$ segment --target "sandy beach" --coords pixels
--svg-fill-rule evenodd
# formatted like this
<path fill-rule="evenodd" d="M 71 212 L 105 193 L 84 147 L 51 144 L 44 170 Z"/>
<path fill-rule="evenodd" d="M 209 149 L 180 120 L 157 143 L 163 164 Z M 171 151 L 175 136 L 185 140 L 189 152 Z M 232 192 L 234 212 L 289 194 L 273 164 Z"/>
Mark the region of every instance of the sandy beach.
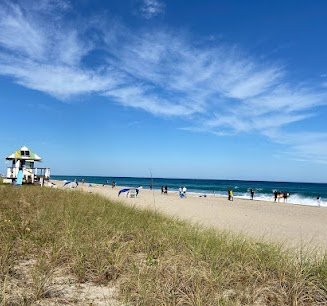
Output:
<path fill-rule="evenodd" d="M 322 250 L 327 250 L 327 209 L 315 207 L 260 201 L 254 201 L 235 198 L 233 202 L 228 201 L 226 197 L 199 197 L 188 193 L 186 198 L 180 199 L 177 192 L 170 192 L 166 195 L 162 195 L 160 190 L 153 190 L 141 189 L 137 198 L 127 198 L 124 194 L 118 197 L 118 192 L 122 187 L 117 186 L 113 190 L 111 186 L 93 185 L 90 188 L 88 183 L 78 185 L 78 189 L 87 192 L 97 193 L 113 200 L 118 200 L 127 205 L 134 206 L 138 208 L 155 210 L 178 219 L 191 221 L 193 223 L 228 231 L 237 234 L 242 234 L 257 239 L 262 239 L 266 241 L 281 243 L 287 247 L 300 247 L 305 250 L 315 248 Z M 53 181 L 59 187 L 63 186 L 63 181 Z"/>

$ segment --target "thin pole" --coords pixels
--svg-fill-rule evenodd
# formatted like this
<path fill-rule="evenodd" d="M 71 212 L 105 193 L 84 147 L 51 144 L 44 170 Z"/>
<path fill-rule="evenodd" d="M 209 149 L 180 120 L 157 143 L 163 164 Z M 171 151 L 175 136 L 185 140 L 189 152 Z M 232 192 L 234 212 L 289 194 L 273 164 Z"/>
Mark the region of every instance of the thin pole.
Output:
<path fill-rule="evenodd" d="M 155 213 L 156 211 L 156 207 L 155 198 L 153 186 L 153 180 L 151 168 L 150 170 L 149 168 L 151 180 L 152 192 L 153 198 L 153 202 Z"/>

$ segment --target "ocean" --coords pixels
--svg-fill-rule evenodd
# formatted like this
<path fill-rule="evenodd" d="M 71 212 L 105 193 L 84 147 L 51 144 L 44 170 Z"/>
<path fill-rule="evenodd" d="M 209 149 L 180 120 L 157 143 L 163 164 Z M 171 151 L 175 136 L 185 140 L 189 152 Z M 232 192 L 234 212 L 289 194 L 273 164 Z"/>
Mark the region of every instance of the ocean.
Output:
<path fill-rule="evenodd" d="M 101 184 L 110 185 L 114 180 L 118 186 L 138 187 L 149 188 L 152 183 L 153 189 L 159 189 L 163 186 L 168 185 L 168 191 L 177 191 L 179 187 L 183 186 L 187 187 L 188 192 L 198 195 L 207 194 L 205 195 L 223 196 L 227 197 L 227 189 L 233 189 L 234 197 L 249 199 L 250 197 L 249 188 L 255 190 L 255 200 L 274 201 L 273 190 L 290 192 L 290 196 L 287 202 L 291 204 L 318 206 L 317 196 L 321 196 L 320 206 L 327 207 L 327 184 L 323 183 L 302 183 L 280 182 L 258 181 L 229 180 L 183 179 L 153 178 L 123 177 L 84 176 L 65 176 L 57 175 L 50 177 L 55 180 L 67 180 L 72 181 L 76 179 L 79 181 L 84 181 L 91 184 Z"/>

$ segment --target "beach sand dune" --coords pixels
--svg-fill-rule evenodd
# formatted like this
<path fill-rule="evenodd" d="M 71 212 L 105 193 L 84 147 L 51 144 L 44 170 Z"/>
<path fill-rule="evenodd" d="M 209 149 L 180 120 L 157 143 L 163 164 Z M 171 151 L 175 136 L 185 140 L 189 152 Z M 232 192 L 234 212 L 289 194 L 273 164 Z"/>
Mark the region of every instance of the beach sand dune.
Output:
<path fill-rule="evenodd" d="M 138 208 L 154 210 L 179 219 L 185 220 L 208 227 L 213 227 L 222 230 L 230 231 L 232 233 L 245 235 L 257 239 L 262 239 L 265 241 L 281 243 L 287 247 L 293 247 L 311 250 L 314 246 L 317 250 L 327 251 L 327 209 L 315 207 L 260 201 L 254 201 L 235 198 L 233 202 L 229 201 L 223 197 L 207 197 L 205 198 L 190 194 L 185 198 L 181 199 L 176 192 L 171 192 L 167 195 L 162 195 L 159 190 L 151 190 L 141 189 L 137 198 L 128 198 L 124 195 L 118 196 L 119 186 L 114 189 L 109 186 L 93 185 L 90 187 L 86 184 L 80 184 L 78 189 L 85 191 L 99 194 L 113 200 L 119 200 L 130 206 L 134 206 Z M 58 186 L 62 186 L 62 182 L 57 182 Z"/>

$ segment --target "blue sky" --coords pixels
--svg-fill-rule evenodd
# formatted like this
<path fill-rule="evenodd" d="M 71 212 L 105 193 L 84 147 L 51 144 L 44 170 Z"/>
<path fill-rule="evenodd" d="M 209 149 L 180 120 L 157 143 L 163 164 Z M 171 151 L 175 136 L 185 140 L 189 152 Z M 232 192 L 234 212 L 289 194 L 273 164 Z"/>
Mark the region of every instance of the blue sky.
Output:
<path fill-rule="evenodd" d="M 327 106 L 327 3 L 323 1 L 226 1 L 138 0 L 114 1 L 86 0 L 8 1 L 0 2 L 0 96 L 1 118 L 0 147 L 1 159 L 24 144 L 43 156 L 44 165 L 50 166 L 55 174 L 122 176 L 149 176 L 150 170 L 155 177 L 178 177 L 327 182 L 327 129 L 326 124 Z M 4 172 L 6 163 L 1 160 L 0 172 Z"/>

